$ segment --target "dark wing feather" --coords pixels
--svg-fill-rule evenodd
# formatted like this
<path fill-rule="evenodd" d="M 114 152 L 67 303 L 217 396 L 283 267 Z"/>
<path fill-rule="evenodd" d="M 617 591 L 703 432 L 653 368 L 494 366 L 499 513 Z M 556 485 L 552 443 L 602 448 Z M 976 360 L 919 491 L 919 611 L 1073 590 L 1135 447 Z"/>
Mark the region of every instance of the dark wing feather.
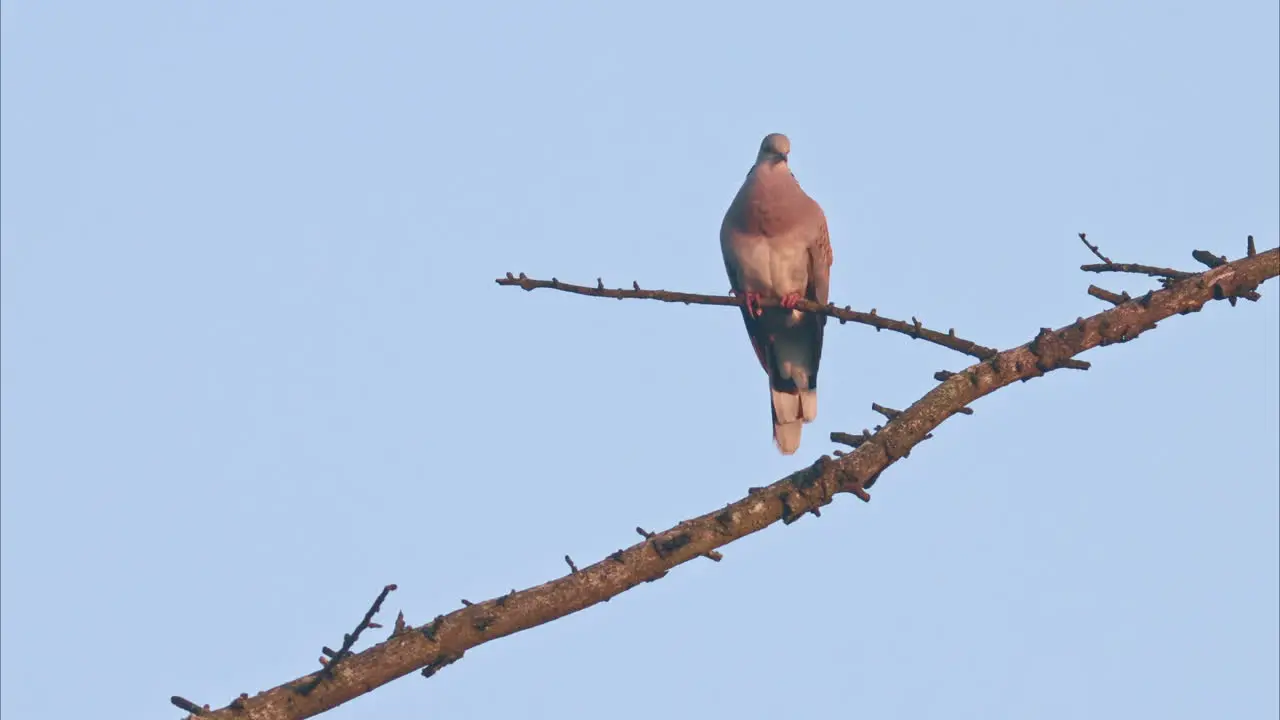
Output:
<path fill-rule="evenodd" d="M 808 254 L 809 260 L 808 275 L 809 279 L 806 291 L 806 295 L 809 300 L 825 305 L 829 303 L 829 289 L 830 269 L 833 262 L 833 255 L 825 219 L 821 226 L 819 237 L 810 245 Z M 816 387 L 824 337 L 824 333 L 827 316 L 809 313 L 814 347 L 814 365 L 810 381 L 811 387 Z"/>

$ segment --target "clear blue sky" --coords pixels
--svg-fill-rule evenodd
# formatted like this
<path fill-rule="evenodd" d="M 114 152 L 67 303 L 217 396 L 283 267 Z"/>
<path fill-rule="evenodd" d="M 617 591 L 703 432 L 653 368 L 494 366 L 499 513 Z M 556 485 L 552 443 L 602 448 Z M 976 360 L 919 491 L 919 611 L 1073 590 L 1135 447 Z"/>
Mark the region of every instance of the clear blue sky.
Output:
<path fill-rule="evenodd" d="M 795 458 L 780 457 L 771 445 L 767 389 L 735 310 L 599 300 L 498 288 L 491 280 L 509 270 L 581 281 L 723 293 L 717 226 L 766 132 L 790 134 L 796 175 L 827 211 L 835 249 L 832 300 L 928 323 L 1003 348 L 1103 308 L 1086 286 L 1143 292 L 1150 282 L 1083 275 L 1082 230 L 1116 259 L 1193 268 L 1192 248 L 1239 256 L 1250 233 L 1266 248 L 1280 240 L 1280 59 L 1276 2 L 727 3 L 6 2 L 3 9 L 3 293 L 2 706 L 5 719 L 61 718 L 89 706 L 102 718 L 177 718 L 171 693 L 219 706 L 314 669 L 321 645 L 339 643 L 385 582 L 401 585 L 386 607 L 416 624 L 472 600 L 539 583 L 636 541 L 633 527 L 660 528 L 715 508 L 832 450 L 826 434 L 874 425 L 871 402 L 905 407 L 966 357 L 859 326 L 830 326 L 823 365 L 821 414 Z M 883 477 L 869 506 L 844 497 L 820 518 L 768 529 L 600 607 L 477 649 L 430 681 L 406 678 L 331 713 L 336 718 L 1276 718 L 1280 676 L 1279 283 L 1258 303 L 1171 319 L 1136 343 L 1089 352 L 1090 372 L 1060 372 L 984 399 Z"/>

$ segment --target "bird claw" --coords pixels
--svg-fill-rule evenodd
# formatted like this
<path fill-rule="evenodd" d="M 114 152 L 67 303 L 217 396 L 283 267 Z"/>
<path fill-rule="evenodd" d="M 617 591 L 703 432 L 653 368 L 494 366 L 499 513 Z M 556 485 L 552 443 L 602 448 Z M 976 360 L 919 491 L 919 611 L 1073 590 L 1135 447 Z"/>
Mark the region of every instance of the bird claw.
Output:
<path fill-rule="evenodd" d="M 744 297 L 747 311 L 750 317 L 758 317 L 763 314 L 763 309 L 760 304 L 762 297 L 760 293 L 750 292 L 740 293 L 736 290 L 730 289 L 731 295 Z"/>
<path fill-rule="evenodd" d="M 783 308 L 790 309 L 794 309 L 801 299 L 801 295 L 798 293 L 789 293 L 780 297 L 780 304 Z"/>

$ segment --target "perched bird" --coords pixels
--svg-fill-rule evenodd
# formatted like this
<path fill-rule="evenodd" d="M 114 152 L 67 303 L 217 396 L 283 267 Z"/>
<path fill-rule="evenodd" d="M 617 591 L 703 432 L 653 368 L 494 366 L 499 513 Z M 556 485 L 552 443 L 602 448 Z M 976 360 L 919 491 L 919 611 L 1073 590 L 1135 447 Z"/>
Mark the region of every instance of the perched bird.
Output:
<path fill-rule="evenodd" d="M 755 163 L 724 216 L 720 233 L 722 252 L 733 294 L 746 298 L 742 313 L 753 348 L 769 379 L 774 441 L 782 454 L 793 454 L 800 444 L 802 424 L 814 420 L 817 413 L 817 381 L 826 316 L 791 309 L 802 298 L 824 304 L 828 303 L 829 273 L 833 259 L 825 216 L 820 206 L 803 191 L 788 166 L 790 142 L 785 135 L 774 133 L 763 138 Z M 777 298 L 783 306 L 765 309 L 758 306 L 761 298 Z"/>

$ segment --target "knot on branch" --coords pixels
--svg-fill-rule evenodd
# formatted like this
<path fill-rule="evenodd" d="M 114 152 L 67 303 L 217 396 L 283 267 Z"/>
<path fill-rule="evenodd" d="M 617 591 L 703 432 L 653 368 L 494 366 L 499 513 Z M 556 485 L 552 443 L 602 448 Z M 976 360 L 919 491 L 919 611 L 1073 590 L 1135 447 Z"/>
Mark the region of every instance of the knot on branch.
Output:
<path fill-rule="evenodd" d="M 864 429 L 861 434 L 855 435 L 843 432 L 831 432 L 830 437 L 831 441 L 849 446 L 856 449 L 862 445 L 873 437 L 869 430 Z"/>
<path fill-rule="evenodd" d="M 423 678 L 429 678 L 436 674 L 440 669 L 457 661 L 463 657 L 465 651 L 460 651 L 453 654 L 443 653 L 438 656 L 421 671 Z"/>
<path fill-rule="evenodd" d="M 437 615 L 430 623 L 421 627 L 420 630 L 421 634 L 429 640 L 435 642 L 441 625 L 445 619 L 443 615 Z"/>
<path fill-rule="evenodd" d="M 837 466 L 829 455 L 822 455 L 814 463 L 791 474 L 782 480 L 791 485 L 799 495 L 808 499 L 810 490 L 817 488 L 820 494 L 825 500 L 829 500 L 834 488 L 838 487 L 840 483 L 836 479 Z"/>
<path fill-rule="evenodd" d="M 688 533 L 681 533 L 671 537 L 655 542 L 654 545 L 660 556 L 664 557 L 682 548 L 690 543 L 692 539 Z"/>
<path fill-rule="evenodd" d="M 1036 358 L 1036 367 L 1042 374 L 1060 367 L 1088 370 L 1089 363 L 1072 358 L 1073 351 L 1070 345 L 1059 335 L 1049 328 L 1041 328 L 1040 332 L 1027 348 Z"/>

